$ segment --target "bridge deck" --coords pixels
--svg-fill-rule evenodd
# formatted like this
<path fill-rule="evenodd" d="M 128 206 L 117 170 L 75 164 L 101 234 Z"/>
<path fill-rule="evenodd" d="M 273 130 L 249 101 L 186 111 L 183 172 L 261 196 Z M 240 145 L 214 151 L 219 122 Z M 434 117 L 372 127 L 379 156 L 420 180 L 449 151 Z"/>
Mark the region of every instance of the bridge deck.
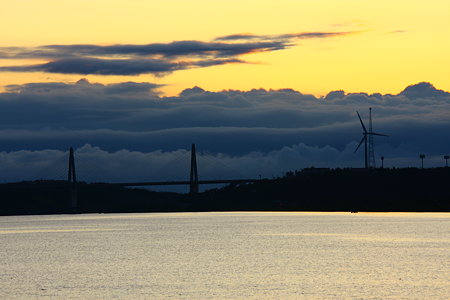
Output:
<path fill-rule="evenodd" d="M 185 181 L 172 181 L 138 182 L 132 182 L 110 183 L 89 183 L 86 185 L 93 186 L 105 185 L 116 186 L 121 186 L 125 187 L 130 186 L 156 186 L 179 185 L 189 185 L 192 183 L 187 180 Z M 73 183 L 62 181 L 57 182 L 45 181 L 39 181 L 35 182 L 20 182 L 0 184 L 0 187 L 14 188 L 31 187 L 41 187 L 45 188 L 54 187 L 59 187 L 69 185 L 73 185 Z M 232 184 L 253 183 L 261 180 L 259 179 L 227 179 L 225 180 L 199 180 L 197 184 Z"/>
<path fill-rule="evenodd" d="M 155 186 L 160 185 L 158 186 L 167 185 L 188 185 L 192 182 L 188 181 L 161 181 L 159 182 L 139 182 L 117 183 L 109 183 L 109 185 L 122 186 Z M 247 183 L 251 183 L 259 181 L 259 179 L 232 179 L 230 180 L 200 180 L 199 179 L 198 184 L 234 184 Z"/>

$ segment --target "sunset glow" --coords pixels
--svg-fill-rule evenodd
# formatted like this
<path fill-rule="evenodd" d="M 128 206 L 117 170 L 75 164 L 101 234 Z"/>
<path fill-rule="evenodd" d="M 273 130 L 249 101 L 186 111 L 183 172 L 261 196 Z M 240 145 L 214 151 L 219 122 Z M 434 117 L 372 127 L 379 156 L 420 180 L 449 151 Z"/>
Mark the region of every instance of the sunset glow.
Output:
<path fill-rule="evenodd" d="M 108 83 L 128 81 L 147 81 L 166 85 L 160 89 L 168 95 L 175 95 L 185 88 L 196 86 L 209 90 L 265 88 L 269 89 L 290 88 L 317 95 L 324 95 L 332 90 L 341 89 L 350 92 L 366 92 L 397 93 L 408 84 L 423 81 L 428 81 L 446 90 L 450 89 L 450 59 L 448 55 L 450 48 L 448 37 L 450 33 L 449 2 L 437 0 L 429 1 L 425 4 L 421 1 L 336 1 L 332 0 L 312 1 L 207 1 L 195 0 L 147 1 L 133 0 L 125 2 L 111 1 L 3 1 L 0 13 L 1 38 L 0 53 L 8 52 L 10 47 L 36 47 L 50 45 L 70 45 L 85 44 L 102 46 L 113 45 L 142 45 L 180 41 L 212 42 L 218 37 L 240 34 L 267 36 L 316 32 L 352 32 L 352 34 L 332 36 L 321 38 L 305 38 L 289 40 L 289 46 L 284 49 L 236 56 L 246 62 L 193 68 L 158 75 L 147 73 L 130 76 L 36 72 L 1 72 L 2 85 L 57 81 L 72 82 L 84 77 L 93 82 Z M 45 63 L 56 59 L 35 57 L 28 60 L 7 59 L 2 55 L 0 66 L 22 65 L 30 63 Z"/>

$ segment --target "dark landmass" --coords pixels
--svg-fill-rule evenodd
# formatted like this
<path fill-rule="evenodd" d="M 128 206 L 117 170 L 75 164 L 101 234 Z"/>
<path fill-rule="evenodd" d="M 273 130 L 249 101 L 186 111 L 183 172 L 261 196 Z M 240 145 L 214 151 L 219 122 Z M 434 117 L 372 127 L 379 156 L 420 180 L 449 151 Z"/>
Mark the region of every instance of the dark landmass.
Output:
<path fill-rule="evenodd" d="M 321 169 L 309 168 L 301 171 L 289 172 L 283 177 L 274 179 L 264 179 L 255 183 L 232 185 L 195 194 L 182 194 L 166 192 L 155 192 L 139 188 L 127 188 L 106 184 L 77 183 L 78 205 L 77 210 L 71 209 L 69 186 L 65 181 L 38 181 L 4 184 L 0 184 L 0 215 L 40 214 L 81 213 L 157 212 L 212 211 L 341 211 L 394 212 L 398 211 L 423 212 L 450 212 L 450 168 L 418 169 L 414 168 L 398 169 Z"/>

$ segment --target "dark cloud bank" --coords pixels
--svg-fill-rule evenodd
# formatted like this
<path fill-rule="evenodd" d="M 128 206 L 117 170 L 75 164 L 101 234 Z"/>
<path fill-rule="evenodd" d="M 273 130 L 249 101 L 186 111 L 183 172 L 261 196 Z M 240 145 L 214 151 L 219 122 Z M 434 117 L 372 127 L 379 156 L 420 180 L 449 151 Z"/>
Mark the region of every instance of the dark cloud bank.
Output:
<path fill-rule="evenodd" d="M 233 63 L 248 63 L 239 56 L 259 52 L 271 52 L 285 49 L 295 46 L 295 40 L 339 37 L 355 33 L 356 32 L 304 32 L 300 33 L 275 35 L 274 36 L 239 34 L 219 37 L 212 41 L 198 41 L 194 40 L 182 41 L 176 41 L 168 43 L 155 43 L 143 45 L 127 44 L 110 45 L 106 46 L 90 44 L 60 45 L 47 45 L 29 48 L 11 47 L 0 47 L 0 59 L 12 60 L 21 59 L 41 59 L 48 62 L 38 64 L 26 65 L 0 66 L 0 72 L 39 72 L 69 74 L 128 75 L 152 74 L 161 76 L 176 71 L 194 68 L 200 68 Z"/>
<path fill-rule="evenodd" d="M 209 92 L 197 87 L 185 90 L 178 97 L 161 97 L 157 92 L 158 84 L 127 82 L 118 84 L 102 85 L 81 80 L 75 84 L 55 83 L 36 83 L 8 86 L 6 92 L 0 94 L 0 181 L 58 177 L 63 178 L 66 172 L 68 146 L 76 147 L 77 169 L 81 180 L 102 181 L 187 179 L 190 143 L 196 142 L 199 152 L 199 169 L 201 178 L 277 176 L 285 171 L 312 166 L 321 167 L 361 167 L 363 163 L 363 151 L 352 153 L 363 134 L 355 110 L 359 111 L 364 120 L 368 123 L 368 108 L 373 107 L 374 131 L 389 134 L 389 138 L 375 137 L 376 157 L 385 156 L 385 166 L 419 166 L 419 153 L 426 153 L 425 166 L 440 166 L 444 164 L 443 155 L 450 153 L 450 94 L 435 88 L 429 83 L 420 83 L 408 87 L 398 95 L 332 92 L 321 99 L 289 89 Z"/>

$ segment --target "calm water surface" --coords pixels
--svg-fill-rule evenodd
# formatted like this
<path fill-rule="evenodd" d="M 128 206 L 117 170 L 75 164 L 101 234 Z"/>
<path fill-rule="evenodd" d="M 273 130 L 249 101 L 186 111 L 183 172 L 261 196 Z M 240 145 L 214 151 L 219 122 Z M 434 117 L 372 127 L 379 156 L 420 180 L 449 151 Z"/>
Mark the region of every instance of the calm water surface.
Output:
<path fill-rule="evenodd" d="M 274 213 L 238 213 L 117 214 L 0 217 L 0 299 L 279 299 L 450 299 L 450 214 Z"/>

